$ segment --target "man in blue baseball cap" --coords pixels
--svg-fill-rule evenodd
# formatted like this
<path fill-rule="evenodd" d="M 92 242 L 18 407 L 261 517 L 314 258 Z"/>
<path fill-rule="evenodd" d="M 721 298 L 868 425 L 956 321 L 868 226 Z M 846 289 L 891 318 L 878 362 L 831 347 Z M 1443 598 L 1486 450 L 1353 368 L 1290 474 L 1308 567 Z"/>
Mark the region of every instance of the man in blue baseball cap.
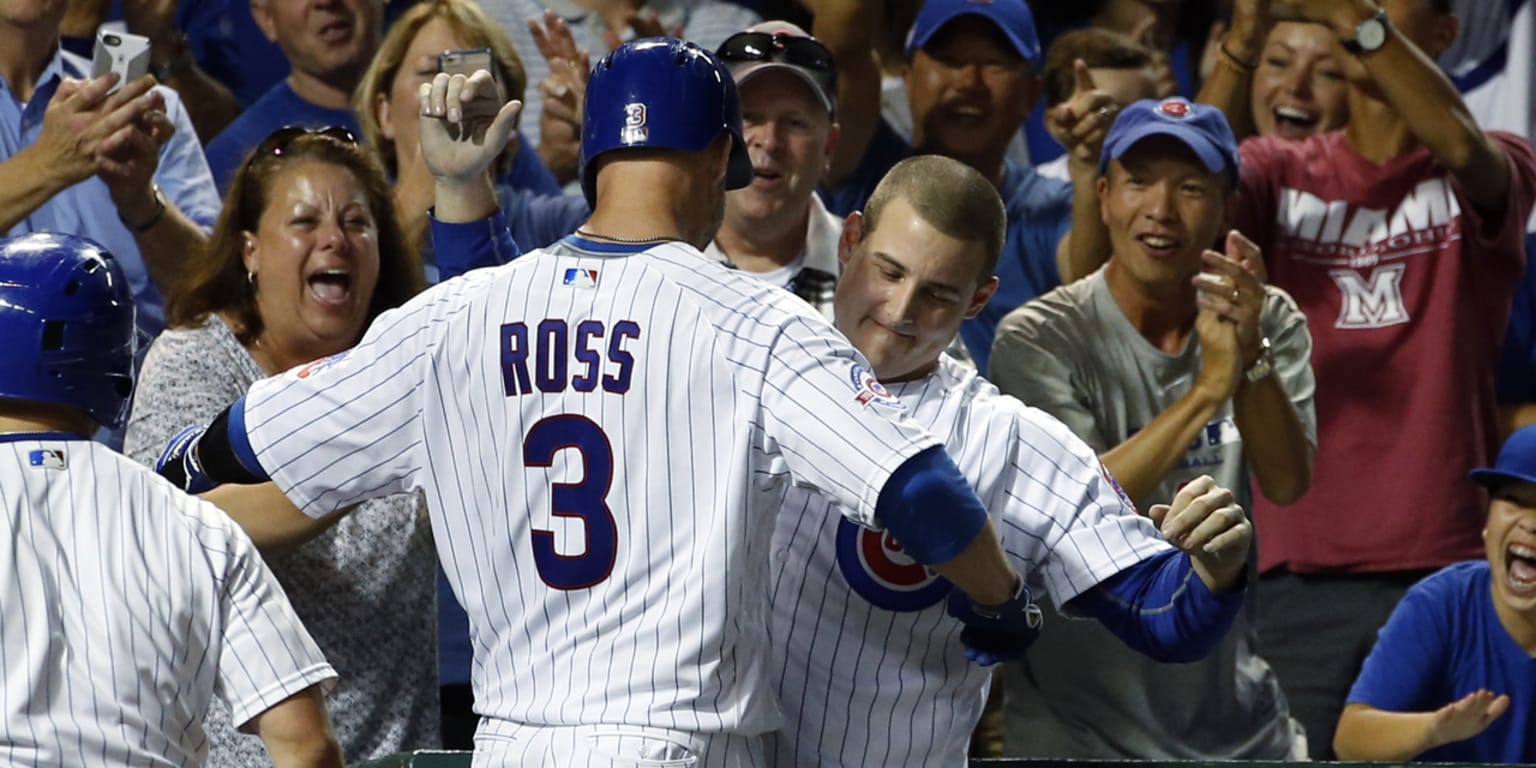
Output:
<path fill-rule="evenodd" d="M 862 208 L 880 180 L 898 162 L 915 154 L 936 154 L 960 160 L 996 185 L 1007 209 L 1007 235 L 997 268 L 998 290 L 986 307 L 962 325 L 960 334 L 971 357 L 984 373 L 996 324 L 1008 311 L 1061 283 L 1069 253 L 1060 247 L 1066 232 L 1072 231 L 1071 248 L 1102 253 L 1103 245 L 1097 204 L 1092 192 L 1094 169 L 1090 161 L 1073 176 L 1082 192 L 1074 199 L 1072 184 L 1038 175 L 1033 168 L 1007 160 L 1008 144 L 1016 136 L 1039 96 L 1038 68 L 1042 55 L 1033 19 L 1025 0 L 928 0 L 922 5 L 907 40 L 904 84 L 913 122 L 910 142 L 880 118 L 881 77 L 870 51 L 881 8 L 876 0 L 827 0 L 818 6 L 816 34 L 834 54 L 839 76 L 839 142 L 822 186 L 828 210 L 844 216 Z M 1116 110 L 1113 95 L 1084 86 L 1068 102 L 1078 117 L 1072 137 L 1095 148 L 1086 154 L 1094 158 Z"/>
<path fill-rule="evenodd" d="M 1175 98 L 1134 102 L 1121 113 L 1105 139 L 1096 191 L 1112 250 L 1108 263 L 1087 277 L 1046 294 L 1004 317 L 991 355 L 991 376 L 1000 389 L 1050 413 L 1086 440 L 1140 508 L 1170 501 L 1180 486 L 1205 473 L 1239 493 L 1239 504 L 1250 506 L 1250 477 L 1262 495 L 1283 505 L 1304 493 L 1310 480 L 1316 428 L 1309 337 L 1303 316 L 1289 296 L 1258 279 L 1259 250 L 1231 227 L 1236 211 L 1237 147 L 1224 115 L 1214 108 Z M 1272 671 L 1254 652 L 1252 612 L 1239 617 L 1223 643 L 1205 659 L 1188 665 L 1160 665 L 1129 651 L 1107 631 L 1092 622 L 1052 621 L 1026 659 L 1007 672 L 1009 753 L 1032 757 L 1209 760 L 1242 759 L 1273 760 L 1304 754 L 1305 744 Z"/>
<path fill-rule="evenodd" d="M 1471 479 L 1487 489 L 1491 498 L 1482 534 L 1486 558 L 1453 564 L 1423 579 L 1408 590 L 1385 625 L 1351 689 L 1332 744 L 1340 760 L 1506 763 L 1536 763 L 1536 564 L 1536 425 L 1515 431 L 1504 444 L 1493 467 L 1471 470 Z"/>

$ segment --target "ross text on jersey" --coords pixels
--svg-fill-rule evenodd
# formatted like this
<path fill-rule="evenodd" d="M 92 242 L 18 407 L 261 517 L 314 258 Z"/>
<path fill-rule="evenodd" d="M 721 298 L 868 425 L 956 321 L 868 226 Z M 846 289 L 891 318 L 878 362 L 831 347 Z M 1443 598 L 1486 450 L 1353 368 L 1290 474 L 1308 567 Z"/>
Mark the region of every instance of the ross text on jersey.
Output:
<path fill-rule="evenodd" d="M 524 321 L 501 325 L 500 362 L 506 396 L 522 396 L 533 392 L 556 393 L 571 389 L 580 392 L 592 392 L 600 386 L 606 392 L 623 395 L 629 390 L 635 364 L 634 356 L 624 348 L 626 340 L 640 338 L 640 325 L 632 320 L 621 320 L 613 323 L 611 330 L 600 320 L 584 320 L 577 323 L 573 334 L 566 319 L 550 318 L 539 322 L 532 332 Z"/>

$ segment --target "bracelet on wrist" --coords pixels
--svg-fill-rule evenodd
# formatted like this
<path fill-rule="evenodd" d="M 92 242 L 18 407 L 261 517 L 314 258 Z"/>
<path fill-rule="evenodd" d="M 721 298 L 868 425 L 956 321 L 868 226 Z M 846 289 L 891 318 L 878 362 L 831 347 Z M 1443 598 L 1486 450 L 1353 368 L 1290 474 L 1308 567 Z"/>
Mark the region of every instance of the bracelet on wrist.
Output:
<path fill-rule="evenodd" d="M 168 206 L 158 185 L 152 185 L 152 198 L 157 209 L 146 221 L 136 224 L 125 219 L 119 214 L 120 221 L 134 233 L 144 233 L 156 226 L 165 216 Z"/>
<path fill-rule="evenodd" d="M 1256 61 L 1249 61 L 1241 58 L 1230 51 L 1224 39 L 1219 45 L 1219 50 L 1223 58 L 1241 70 L 1250 73 L 1254 71 L 1258 68 L 1260 62 Z"/>

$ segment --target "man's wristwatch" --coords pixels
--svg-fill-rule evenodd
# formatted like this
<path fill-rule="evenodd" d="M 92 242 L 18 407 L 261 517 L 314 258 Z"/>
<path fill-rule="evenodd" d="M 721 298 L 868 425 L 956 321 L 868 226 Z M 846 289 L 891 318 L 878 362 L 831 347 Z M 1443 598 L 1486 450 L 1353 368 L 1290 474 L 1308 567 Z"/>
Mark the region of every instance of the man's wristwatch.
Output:
<path fill-rule="evenodd" d="M 1384 45 L 1387 39 L 1389 21 L 1385 9 L 1378 9 L 1373 16 L 1361 22 L 1356 26 L 1353 37 L 1341 40 L 1342 46 L 1351 53 L 1356 55 L 1376 51 Z"/>
<path fill-rule="evenodd" d="M 1260 344 L 1260 350 L 1258 358 L 1247 370 L 1244 374 L 1245 380 L 1250 383 L 1256 383 L 1273 374 L 1275 367 L 1275 359 L 1271 343 L 1267 337 L 1262 337 Z"/>

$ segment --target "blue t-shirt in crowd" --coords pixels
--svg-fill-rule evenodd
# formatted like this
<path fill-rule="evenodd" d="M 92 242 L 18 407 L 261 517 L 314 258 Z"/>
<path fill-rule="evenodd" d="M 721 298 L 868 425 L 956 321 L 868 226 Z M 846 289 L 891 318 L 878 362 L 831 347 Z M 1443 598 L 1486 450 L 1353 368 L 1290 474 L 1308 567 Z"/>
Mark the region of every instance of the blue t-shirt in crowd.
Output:
<path fill-rule="evenodd" d="M 181 0 L 177 14 L 177 26 L 186 32 L 189 45 L 200 68 L 230 89 L 242 107 L 248 107 L 289 74 L 289 64 L 281 49 L 265 37 L 253 19 L 249 0 Z"/>
<path fill-rule="evenodd" d="M 1490 565 L 1484 560 L 1450 565 L 1418 582 L 1405 595 L 1382 630 L 1346 701 L 1392 712 L 1423 712 L 1435 710 L 1482 688 L 1512 697 L 1509 709 L 1474 738 L 1433 749 L 1415 758 L 1424 762 L 1503 763 L 1536 763 L 1536 660 L 1512 639 L 1499 620 L 1493 603 Z"/>
<path fill-rule="evenodd" d="M 1000 283 L 997 292 L 977 317 L 963 322 L 960 335 L 979 370 L 985 373 L 996 328 L 1006 313 L 1061 284 L 1056 258 L 1057 245 L 1071 227 L 1072 191 L 1070 182 L 1040 176 L 1032 168 L 1006 162 L 1000 192 L 1007 212 L 1007 233 L 996 271 Z M 836 191 L 821 191 L 828 210 L 842 217 L 863 207 L 884 175 L 900 161 L 916 153 L 887 123 L 881 121 L 857 168 Z"/>
<path fill-rule="evenodd" d="M 338 126 L 346 128 L 361 138 L 361 131 L 355 115 L 351 110 L 325 108 L 306 101 L 295 92 L 284 78 L 248 108 L 220 134 L 206 144 L 207 159 L 221 196 L 226 194 L 235 174 L 249 153 L 273 132 L 288 125 L 315 128 Z"/>

